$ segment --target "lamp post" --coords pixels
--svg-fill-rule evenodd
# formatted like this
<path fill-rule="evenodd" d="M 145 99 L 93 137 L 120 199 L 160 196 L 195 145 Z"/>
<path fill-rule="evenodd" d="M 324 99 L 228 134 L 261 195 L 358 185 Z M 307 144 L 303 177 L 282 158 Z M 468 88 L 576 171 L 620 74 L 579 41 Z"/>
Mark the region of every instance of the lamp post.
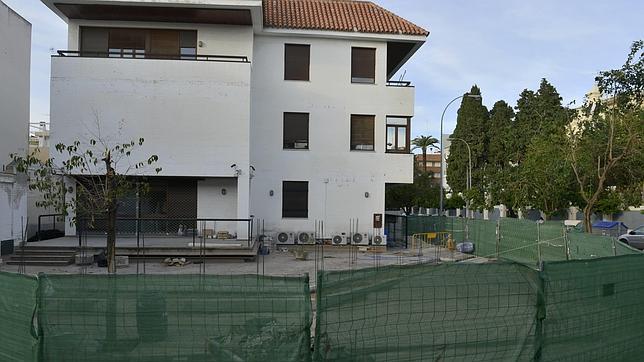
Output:
<path fill-rule="evenodd" d="M 472 168 L 471 149 L 469 144 L 464 139 L 458 138 L 449 138 L 450 141 L 462 141 L 467 146 L 468 152 L 468 156 L 469 166 L 467 176 L 466 185 L 466 189 L 469 191 L 471 188 Z M 467 198 L 466 201 L 466 217 L 470 218 L 469 217 L 469 198 Z"/>
<path fill-rule="evenodd" d="M 465 94 L 457 97 L 451 100 L 446 106 L 442 113 L 440 123 L 440 129 L 441 151 L 440 174 L 440 197 L 439 212 L 439 216 L 443 215 L 443 191 L 444 170 L 443 163 L 446 162 L 443 144 L 442 145 L 443 133 L 444 115 L 451 104 L 457 100 L 462 98 L 467 97 L 475 99 L 479 99 L 483 98 L 479 95 L 477 95 L 466 93 Z"/>

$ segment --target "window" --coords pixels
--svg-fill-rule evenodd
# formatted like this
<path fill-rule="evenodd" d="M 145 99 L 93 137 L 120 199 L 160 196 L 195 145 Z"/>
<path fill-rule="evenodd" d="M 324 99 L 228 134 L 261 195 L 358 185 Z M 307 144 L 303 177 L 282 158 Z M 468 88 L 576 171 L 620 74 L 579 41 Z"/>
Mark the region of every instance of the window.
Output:
<path fill-rule="evenodd" d="M 352 83 L 368 83 L 372 84 L 375 83 L 375 72 L 376 52 L 376 48 L 365 48 L 353 47 L 352 50 L 351 73 L 351 79 Z"/>
<path fill-rule="evenodd" d="M 351 115 L 351 132 L 350 149 L 354 150 L 371 151 L 375 150 L 374 139 L 374 116 L 370 115 Z"/>
<path fill-rule="evenodd" d="M 282 194 L 282 218 L 308 218 L 308 182 L 304 181 L 283 181 Z"/>
<path fill-rule="evenodd" d="M 115 28 L 81 27 L 81 54 L 85 56 L 105 56 L 121 58 L 150 58 L 173 59 L 196 59 L 197 50 L 197 32 L 190 30 Z"/>
<path fill-rule="evenodd" d="M 284 113 L 283 120 L 283 149 L 309 149 L 309 113 Z"/>
<path fill-rule="evenodd" d="M 285 44 L 284 69 L 284 80 L 292 80 L 309 81 L 310 56 L 310 45 L 292 44 Z"/>
<path fill-rule="evenodd" d="M 411 120 L 407 117 L 387 117 L 386 134 L 386 150 L 390 153 L 409 153 L 410 151 L 409 144 L 410 146 L 410 129 L 409 124 Z"/>

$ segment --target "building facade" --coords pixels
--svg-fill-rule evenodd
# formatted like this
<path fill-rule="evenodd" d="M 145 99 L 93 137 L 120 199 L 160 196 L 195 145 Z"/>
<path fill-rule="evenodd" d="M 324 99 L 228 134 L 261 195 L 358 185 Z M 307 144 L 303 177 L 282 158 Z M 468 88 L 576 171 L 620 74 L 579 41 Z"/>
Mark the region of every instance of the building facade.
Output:
<path fill-rule="evenodd" d="M 438 185 L 442 177 L 440 172 L 441 168 L 441 153 L 427 153 L 425 159 L 422 154 L 415 154 L 416 169 L 423 172 L 429 173 Z"/>
<path fill-rule="evenodd" d="M 0 123 L 1 127 L 0 140 L 0 242 L 16 242 L 22 238 L 27 221 L 27 177 L 15 171 L 10 154 L 26 155 L 28 144 L 30 73 L 31 24 L 7 6 L 0 0 Z"/>
<path fill-rule="evenodd" d="M 51 144 L 87 138 L 87 128 L 100 127 L 102 135 L 114 135 L 123 140 L 146 138 L 140 155 L 158 155 L 162 173 L 157 176 L 146 170 L 160 203 L 143 214 L 138 206 L 137 216 L 248 219 L 260 220 L 266 232 L 314 232 L 316 221 L 325 221 L 325 236 L 348 231 L 350 220 L 358 220 L 361 233 L 374 233 L 372 222 L 374 215 L 383 215 L 385 183 L 413 183 L 413 157 L 409 149 L 409 137 L 414 108 L 414 88 L 407 82 L 392 82 L 391 78 L 427 39 L 427 31 L 369 2 L 312 0 L 188 0 L 184 1 L 120 0 L 105 1 L 75 0 L 41 0 L 69 24 L 68 48 L 52 58 L 51 107 Z M 76 233 L 70 225 L 66 233 Z M 224 224 L 220 228 L 235 228 Z"/>

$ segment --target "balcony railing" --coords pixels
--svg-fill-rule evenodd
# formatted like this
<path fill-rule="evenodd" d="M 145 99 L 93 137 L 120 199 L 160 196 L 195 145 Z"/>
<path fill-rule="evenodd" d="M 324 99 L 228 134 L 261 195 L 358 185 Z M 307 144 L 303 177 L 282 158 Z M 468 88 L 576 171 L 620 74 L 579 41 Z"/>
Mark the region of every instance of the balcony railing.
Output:
<path fill-rule="evenodd" d="M 196 55 L 159 54 L 141 53 L 134 53 L 127 51 L 110 51 L 106 52 L 84 51 L 58 50 L 56 57 L 76 57 L 99 58 L 113 58 L 136 59 L 150 59 L 173 60 L 201 61 L 220 62 L 250 63 L 250 62 L 247 56 L 213 55 L 200 54 Z"/>
<path fill-rule="evenodd" d="M 392 81 L 390 80 L 389 82 L 388 80 L 386 85 L 389 87 L 413 87 L 413 86 L 410 81 Z"/>

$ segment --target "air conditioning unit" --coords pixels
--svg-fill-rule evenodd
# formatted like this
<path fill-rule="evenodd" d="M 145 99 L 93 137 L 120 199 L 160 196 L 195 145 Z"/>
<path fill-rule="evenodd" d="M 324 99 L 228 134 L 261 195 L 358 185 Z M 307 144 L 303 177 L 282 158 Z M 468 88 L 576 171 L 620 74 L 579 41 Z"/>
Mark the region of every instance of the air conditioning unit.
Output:
<path fill-rule="evenodd" d="M 296 237 L 295 233 L 291 232 L 278 232 L 276 235 L 275 239 L 276 245 L 294 245 Z"/>
<path fill-rule="evenodd" d="M 364 246 L 369 245 L 369 239 L 368 234 L 364 233 L 354 233 L 351 238 L 351 244 L 354 245 L 359 245 Z"/>
<path fill-rule="evenodd" d="M 310 232 L 299 232 L 297 235 L 296 243 L 298 244 L 305 245 L 312 245 L 316 243 L 315 234 Z"/>
<path fill-rule="evenodd" d="M 376 246 L 386 246 L 387 242 L 384 236 L 382 235 L 375 235 L 372 237 L 371 244 L 371 245 Z"/>
<path fill-rule="evenodd" d="M 347 233 L 341 233 L 339 234 L 334 234 L 332 237 L 332 245 L 347 245 L 348 243 L 348 238 L 346 234 Z"/>

